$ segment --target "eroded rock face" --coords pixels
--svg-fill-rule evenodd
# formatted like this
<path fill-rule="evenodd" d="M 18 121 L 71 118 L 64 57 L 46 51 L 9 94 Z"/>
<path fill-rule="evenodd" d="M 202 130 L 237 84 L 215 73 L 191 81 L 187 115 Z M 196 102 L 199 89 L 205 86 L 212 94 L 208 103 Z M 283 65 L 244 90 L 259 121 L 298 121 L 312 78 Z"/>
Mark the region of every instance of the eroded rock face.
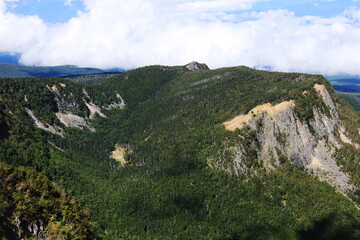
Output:
<path fill-rule="evenodd" d="M 91 125 L 91 124 L 86 121 L 86 119 L 81 117 L 74 114 L 68 113 L 63 113 L 57 112 L 59 113 L 56 113 L 57 118 L 59 119 L 61 123 L 68 127 L 71 127 L 83 129 L 87 128 L 91 131 L 95 131 L 95 130 Z"/>
<path fill-rule="evenodd" d="M 126 106 L 125 103 L 124 99 L 122 98 L 120 94 L 117 93 L 116 96 L 119 100 L 119 102 L 113 102 L 108 105 L 108 106 L 103 107 L 104 109 L 109 110 L 116 108 L 122 109 Z"/>
<path fill-rule="evenodd" d="M 229 121 L 224 123 L 225 126 L 227 130 L 233 131 L 238 128 L 243 128 L 244 126 L 249 124 L 255 120 L 257 115 L 262 114 L 268 115 L 272 117 L 282 112 L 287 112 L 287 110 L 295 108 L 294 107 L 294 101 L 288 101 L 280 103 L 274 106 L 271 105 L 273 104 L 268 103 L 258 106 L 253 109 L 247 114 L 238 116 L 233 119 Z"/>
<path fill-rule="evenodd" d="M 349 177 L 344 173 L 341 170 L 333 156 L 336 150 L 344 143 L 353 143 L 346 135 L 335 106 L 324 85 L 315 85 L 314 88 L 330 111 L 326 113 L 315 107 L 313 109 L 313 118 L 308 122 L 304 122 L 299 119 L 295 113 L 296 101 L 286 101 L 274 106 L 269 103 L 254 108 L 247 114 L 238 116 L 231 120 L 224 123 L 225 128 L 230 131 L 247 127 L 255 132 L 257 144 L 256 150 L 263 167 L 268 171 L 275 169 L 282 164 L 283 159 L 288 159 L 298 167 L 315 174 L 321 179 L 326 181 L 343 192 L 353 190 L 353 186 L 349 182 Z M 220 166 L 226 170 L 234 173 L 238 175 L 246 173 L 246 167 L 243 161 L 246 157 L 243 150 L 248 147 L 240 145 L 232 150 L 235 157 L 232 164 L 226 167 Z"/>
<path fill-rule="evenodd" d="M 62 137 L 64 136 L 64 132 L 63 129 L 57 126 L 53 126 L 44 122 L 43 122 L 36 117 L 32 110 L 25 108 L 25 109 L 28 114 L 33 120 L 36 127 L 44 130 L 53 134 L 56 134 Z"/>
<path fill-rule="evenodd" d="M 69 127 L 78 128 L 83 130 L 87 129 L 94 132 L 95 128 L 92 126 L 91 121 L 97 115 L 103 118 L 108 118 L 103 112 L 103 110 L 110 110 L 116 108 L 123 109 L 125 106 L 125 102 L 123 98 L 117 92 L 116 96 L 119 101 L 112 102 L 105 106 L 100 107 L 95 104 L 92 100 L 85 88 L 82 89 L 82 100 L 86 108 L 79 106 L 83 103 L 76 102 L 74 99 L 70 100 L 65 96 L 69 95 L 72 97 L 74 96 L 72 92 L 66 92 L 67 87 L 64 83 L 60 83 L 52 86 L 46 85 L 47 89 L 54 94 L 54 98 L 56 103 L 57 110 L 53 110 L 55 115 L 62 125 Z M 63 129 L 57 126 L 52 126 L 44 122 L 39 119 L 34 115 L 33 111 L 26 109 L 29 116 L 34 120 L 35 126 L 48 132 L 59 135 L 63 137 L 65 133 Z M 27 99 L 25 95 L 25 100 L 27 103 Z"/>
<path fill-rule="evenodd" d="M 82 100 L 84 101 L 90 113 L 89 118 L 92 119 L 94 118 L 96 114 L 103 118 L 107 118 L 107 117 L 103 112 L 102 114 L 101 108 L 96 105 L 92 102 L 90 97 L 86 90 L 83 87 L 83 93 L 85 96 L 87 98 Z"/>

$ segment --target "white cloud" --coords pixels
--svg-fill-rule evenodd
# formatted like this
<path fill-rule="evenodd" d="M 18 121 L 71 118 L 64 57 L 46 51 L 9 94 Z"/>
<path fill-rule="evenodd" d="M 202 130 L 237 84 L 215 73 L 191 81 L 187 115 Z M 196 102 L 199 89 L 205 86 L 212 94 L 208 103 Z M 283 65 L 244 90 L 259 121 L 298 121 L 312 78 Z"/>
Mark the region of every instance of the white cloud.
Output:
<path fill-rule="evenodd" d="M 6 6 L 3 0 L 0 0 L 0 51 L 17 52 L 25 53 L 27 51 L 33 46 L 37 46 L 38 44 L 46 39 L 46 33 L 48 29 L 47 27 L 39 17 L 35 16 L 17 16 L 10 13 L 6 13 Z M 10 0 L 4 1 L 9 2 Z"/>
<path fill-rule="evenodd" d="M 257 1 L 202 1 L 176 0 L 172 1 L 160 0 L 135 0 L 129 1 L 121 0 L 84 0 L 86 12 L 79 12 L 78 16 L 63 24 L 48 25 L 36 16 L 17 16 L 4 12 L 0 16 L 0 51 L 22 52 L 21 60 L 24 64 L 53 65 L 70 64 L 108 68 L 114 67 L 131 68 L 153 64 L 175 65 L 184 64 L 193 60 L 205 62 L 212 68 L 237 65 L 260 66 L 271 66 L 274 70 L 286 71 L 319 72 L 326 74 L 346 73 L 351 74 L 360 74 L 360 10 L 353 8 L 338 16 L 330 18 L 312 17 L 296 17 L 294 13 L 283 10 L 247 14 L 228 12 L 248 8 Z M 0 0 L 0 10 L 4 3 Z"/>
<path fill-rule="evenodd" d="M 221 0 L 195 1 L 187 0 L 189 1 L 184 0 L 186 1 L 180 1 L 179 8 L 185 11 L 202 11 L 200 12 L 207 11 L 232 11 L 249 9 L 251 8 L 253 3 L 263 1 L 261 0 Z"/>

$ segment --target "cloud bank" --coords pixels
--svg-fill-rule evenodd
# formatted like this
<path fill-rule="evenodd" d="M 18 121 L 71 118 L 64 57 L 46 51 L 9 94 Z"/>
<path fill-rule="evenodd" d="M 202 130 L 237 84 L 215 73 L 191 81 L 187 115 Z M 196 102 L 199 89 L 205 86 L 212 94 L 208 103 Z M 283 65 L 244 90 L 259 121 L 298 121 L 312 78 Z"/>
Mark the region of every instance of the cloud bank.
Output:
<path fill-rule="evenodd" d="M 253 4 L 262 0 L 215 0 L 211 1 L 203 0 L 134 0 L 130 1 L 120 0 L 83 0 L 86 11 L 78 12 L 78 16 L 65 23 L 52 25 L 46 23 L 36 16 L 20 16 L 9 13 L 6 8 L 6 1 L 0 0 L 0 51 L 9 52 L 18 52 L 22 54 L 20 61 L 24 64 L 33 65 L 62 65 L 69 64 L 105 68 L 118 67 L 128 69 L 152 64 L 173 65 L 182 65 L 194 60 L 206 63 L 212 68 L 241 65 L 253 67 L 266 66 L 278 71 L 316 72 L 324 74 L 349 74 L 360 75 L 360 9 L 353 8 L 331 18 L 323 18 L 315 16 L 298 17 L 292 12 L 285 10 L 272 10 L 264 12 L 242 12 L 251 8 Z M 72 0 L 63 2 L 70 5 Z"/>

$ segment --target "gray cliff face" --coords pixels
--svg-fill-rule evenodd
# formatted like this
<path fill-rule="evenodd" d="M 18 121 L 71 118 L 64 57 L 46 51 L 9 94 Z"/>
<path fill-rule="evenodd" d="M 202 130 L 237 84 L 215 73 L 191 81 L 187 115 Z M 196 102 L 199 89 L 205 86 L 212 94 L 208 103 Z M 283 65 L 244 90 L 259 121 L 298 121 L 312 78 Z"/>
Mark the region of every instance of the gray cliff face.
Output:
<path fill-rule="evenodd" d="M 93 132 L 96 130 L 91 124 L 91 120 L 95 118 L 96 115 L 103 118 L 107 118 L 107 116 L 101 111 L 106 110 L 110 110 L 116 108 L 122 109 L 125 107 L 125 103 L 124 99 L 119 95 L 121 94 L 116 93 L 117 101 L 115 102 L 111 102 L 105 106 L 98 106 L 92 102 L 92 100 L 85 88 L 82 89 L 82 102 L 70 101 L 67 99 L 67 95 L 73 96 L 73 92 L 66 92 L 67 88 L 65 84 L 60 83 L 56 85 L 50 86 L 46 86 L 49 91 L 53 93 L 55 102 L 56 102 L 57 110 L 54 114 L 61 124 L 62 126 L 51 125 L 43 121 L 36 116 L 32 110 L 26 108 L 26 111 L 31 118 L 33 119 L 35 126 L 48 132 L 59 135 L 63 137 L 65 133 L 62 127 L 64 126 L 69 127 L 83 129 L 81 130 L 87 129 Z M 27 103 L 27 98 L 25 95 L 25 100 Z"/>
<path fill-rule="evenodd" d="M 344 143 L 348 143 L 352 144 L 351 140 L 347 137 L 334 103 L 326 89 L 323 85 L 314 85 L 315 90 L 329 110 L 326 112 L 314 106 L 313 109 L 313 118 L 308 121 L 301 121 L 297 115 L 295 109 L 297 102 L 293 101 L 284 102 L 274 106 L 270 104 L 264 104 L 253 109 L 246 115 L 242 115 L 235 118 L 224 124 L 227 130 L 234 131 L 237 129 L 248 129 L 254 132 L 253 149 L 255 149 L 261 166 L 267 171 L 273 170 L 280 166 L 284 161 L 288 161 L 300 168 L 310 173 L 313 173 L 323 180 L 334 186 L 344 193 L 355 189 L 349 182 L 349 176 L 342 172 L 335 159 L 334 154 Z M 220 162 L 217 167 L 239 175 L 252 172 L 246 164 L 246 148 L 250 147 L 240 143 L 231 149 L 234 157 L 232 163 L 223 165 Z"/>

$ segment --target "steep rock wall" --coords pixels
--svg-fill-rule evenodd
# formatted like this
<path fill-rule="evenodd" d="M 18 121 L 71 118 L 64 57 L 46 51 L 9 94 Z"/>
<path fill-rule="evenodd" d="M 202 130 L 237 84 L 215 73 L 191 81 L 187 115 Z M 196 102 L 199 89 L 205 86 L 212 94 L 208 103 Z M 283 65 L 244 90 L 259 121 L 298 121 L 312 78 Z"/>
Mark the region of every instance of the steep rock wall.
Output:
<path fill-rule="evenodd" d="M 256 107 L 247 114 L 238 116 L 231 120 L 224 123 L 225 128 L 230 131 L 234 131 L 237 129 L 247 129 L 254 131 L 255 135 L 252 146 L 247 146 L 241 143 L 231 149 L 234 157 L 232 163 L 224 165 L 219 164 L 218 167 L 234 173 L 238 175 L 248 173 L 248 168 L 245 163 L 246 153 L 246 149 L 250 147 L 256 149 L 258 160 L 262 166 L 267 172 L 275 169 L 285 161 L 290 161 L 291 163 L 304 170 L 316 174 L 322 180 L 326 181 L 337 188 L 344 193 L 355 189 L 349 182 L 349 176 L 343 172 L 337 164 L 334 155 L 337 149 L 341 147 L 344 143 L 353 143 L 347 136 L 334 103 L 324 85 L 315 84 L 314 88 L 327 110 L 327 111 L 312 105 L 312 111 L 313 117 L 306 121 L 299 118 L 296 113 L 297 101 L 289 101 L 283 102 L 274 106 L 269 103 Z M 307 91 L 302 94 L 310 94 Z"/>

